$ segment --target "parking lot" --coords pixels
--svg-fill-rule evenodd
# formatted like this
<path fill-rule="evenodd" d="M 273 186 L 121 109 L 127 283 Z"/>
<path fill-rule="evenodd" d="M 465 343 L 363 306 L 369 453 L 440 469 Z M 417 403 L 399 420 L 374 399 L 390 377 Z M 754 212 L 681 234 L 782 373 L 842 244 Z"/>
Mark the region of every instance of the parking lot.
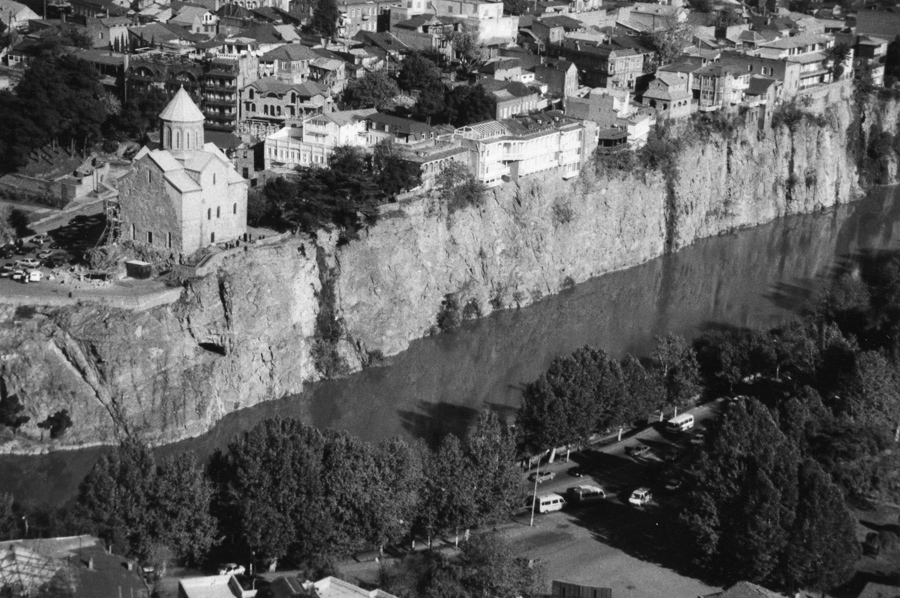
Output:
<path fill-rule="evenodd" d="M 650 505 L 657 504 L 674 490 L 665 488 L 671 480 L 679 478 L 681 463 L 684 457 L 698 441 L 706 426 L 716 415 L 723 402 L 717 401 L 689 411 L 695 418 L 694 428 L 688 432 L 673 434 L 664 432 L 664 422 L 657 423 L 628 438 L 602 446 L 592 446 L 570 454 L 568 463 L 564 461 L 565 453 L 555 463 L 542 465 L 541 471 L 554 473 L 553 479 L 537 484 L 537 494 L 558 493 L 565 497 L 568 488 L 584 484 L 600 486 L 606 494 L 606 499 L 626 506 L 633 491 L 640 487 L 648 487 L 654 495 Z M 533 472 L 526 477 L 530 490 L 534 489 Z M 520 516 L 530 518 L 530 510 L 524 508 Z"/>

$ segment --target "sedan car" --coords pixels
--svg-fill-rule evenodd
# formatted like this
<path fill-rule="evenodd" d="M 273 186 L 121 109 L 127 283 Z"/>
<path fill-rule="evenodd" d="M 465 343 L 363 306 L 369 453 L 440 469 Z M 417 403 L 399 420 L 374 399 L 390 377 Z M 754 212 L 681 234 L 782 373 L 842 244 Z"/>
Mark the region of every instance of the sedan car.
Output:
<path fill-rule="evenodd" d="M 583 467 L 578 466 L 572 468 L 568 470 L 568 474 L 573 477 L 582 477 L 588 473 Z"/>
<path fill-rule="evenodd" d="M 41 262 L 34 258 L 25 258 L 17 261 L 16 266 L 20 268 L 36 268 L 40 266 Z"/>
<path fill-rule="evenodd" d="M 645 457 L 650 455 L 651 449 L 649 446 L 643 445 L 637 445 L 639 446 L 630 447 L 627 449 L 633 457 Z"/>
<path fill-rule="evenodd" d="M 542 483 L 546 481 L 553 480 L 556 476 L 555 472 L 546 471 L 538 473 L 536 472 L 531 474 L 528 479 L 533 482 Z"/>
<path fill-rule="evenodd" d="M 0 277 L 10 277 L 15 269 L 12 264 L 7 264 L 0 267 Z"/>
<path fill-rule="evenodd" d="M 44 259 L 48 258 L 53 255 L 53 252 L 49 250 L 44 250 L 37 253 L 37 258 L 40 259 Z"/>
<path fill-rule="evenodd" d="M 652 502 L 652 494 L 649 488 L 642 487 L 633 491 L 628 500 L 629 503 L 635 506 L 642 506 Z"/>
<path fill-rule="evenodd" d="M 666 491 L 671 492 L 676 492 L 682 487 L 683 483 L 681 479 L 677 478 L 671 478 L 666 482 L 665 487 Z"/>

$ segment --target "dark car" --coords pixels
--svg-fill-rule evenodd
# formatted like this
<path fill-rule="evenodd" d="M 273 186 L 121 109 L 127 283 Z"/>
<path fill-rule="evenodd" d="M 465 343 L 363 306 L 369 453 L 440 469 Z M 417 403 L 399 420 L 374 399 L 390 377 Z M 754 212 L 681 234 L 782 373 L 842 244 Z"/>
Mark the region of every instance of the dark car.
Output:
<path fill-rule="evenodd" d="M 639 445 L 632 447 L 628 447 L 627 451 L 631 454 L 632 457 L 648 457 L 652 449 L 648 446 L 644 445 Z"/>
<path fill-rule="evenodd" d="M 582 477 L 588 474 L 584 467 L 578 466 L 572 468 L 568 470 L 568 474 L 573 477 Z"/>

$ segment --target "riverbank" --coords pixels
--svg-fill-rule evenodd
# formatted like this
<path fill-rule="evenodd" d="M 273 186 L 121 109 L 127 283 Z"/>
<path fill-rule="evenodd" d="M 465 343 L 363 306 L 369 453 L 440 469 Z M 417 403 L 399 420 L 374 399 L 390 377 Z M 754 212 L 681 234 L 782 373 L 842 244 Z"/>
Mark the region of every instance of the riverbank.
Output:
<path fill-rule="evenodd" d="M 867 135 L 872 126 L 896 132 L 897 103 L 889 99 L 867 104 L 864 119 L 854 112 L 849 86 L 834 86 L 840 102 L 809 106 L 811 116 L 769 127 L 752 118 L 735 119 L 728 128 L 696 130 L 673 158 L 677 176 L 651 171 L 603 174 L 588 168 L 579 179 L 564 182 L 550 173 L 493 189 L 483 206 L 449 214 L 433 198 L 394 205 L 360 239 L 339 247 L 335 236 L 320 234 L 315 248 L 282 243 L 222 257 L 208 274 L 188 280 L 176 303 L 132 312 L 105 306 L 21 309 L 0 308 L 0 374 L 8 393 L 17 395 L 32 419 L 22 430 L 23 438 L 40 438 L 36 423 L 58 409 L 68 409 L 74 424 L 63 443 L 113 443 L 128 435 L 159 445 L 201 435 L 220 421 L 253 420 L 246 407 L 270 414 L 285 404 L 277 399 L 300 393 L 324 377 L 352 373 L 400 353 L 432 330 L 448 295 L 454 296 L 464 315 L 483 316 L 502 308 L 522 307 L 601 275 L 626 269 L 708 238 L 789 215 L 820 212 L 855 199 L 859 191 L 854 136 Z M 330 420 L 344 407 L 326 402 L 306 405 L 307 421 Z M 397 409 L 395 404 L 354 402 L 354 417 Z M 664 269 L 652 286 L 666 289 L 674 273 Z M 464 369 L 438 373 L 450 387 Z M 631 290 L 638 305 L 645 300 L 641 290 Z M 466 367 L 478 367 L 476 356 L 469 356 Z M 361 378 L 380 375 L 377 368 Z"/>

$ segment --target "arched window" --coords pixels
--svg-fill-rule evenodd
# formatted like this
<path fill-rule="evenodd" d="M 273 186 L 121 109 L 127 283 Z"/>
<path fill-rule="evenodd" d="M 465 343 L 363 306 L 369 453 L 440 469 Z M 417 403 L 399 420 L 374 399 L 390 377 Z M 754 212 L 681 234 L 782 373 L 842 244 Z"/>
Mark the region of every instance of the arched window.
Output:
<path fill-rule="evenodd" d="M 171 127 L 166 127 L 165 130 L 165 142 L 164 142 L 166 147 L 171 147 L 172 138 L 171 137 Z"/>
<path fill-rule="evenodd" d="M 216 211 L 217 217 L 217 219 L 221 217 L 221 208 L 219 207 L 218 206 Z"/>
<path fill-rule="evenodd" d="M 181 132 L 180 130 L 176 130 L 175 135 L 175 149 L 180 149 L 181 147 Z"/>
<path fill-rule="evenodd" d="M 211 220 L 211 208 L 208 209 L 208 215 L 207 213 L 208 220 Z"/>

